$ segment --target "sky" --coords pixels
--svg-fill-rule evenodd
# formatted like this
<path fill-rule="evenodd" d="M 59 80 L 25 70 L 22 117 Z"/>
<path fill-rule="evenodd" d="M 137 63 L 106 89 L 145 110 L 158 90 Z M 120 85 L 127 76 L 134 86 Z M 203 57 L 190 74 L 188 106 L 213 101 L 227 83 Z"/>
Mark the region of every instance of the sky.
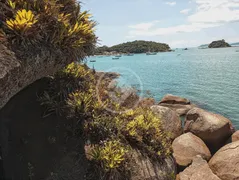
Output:
<path fill-rule="evenodd" d="M 81 0 L 83 9 L 85 10 L 89 10 L 92 15 L 94 20 L 99 24 L 96 27 L 96 34 L 99 38 L 99 46 L 105 45 L 110 46 L 125 42 L 137 40 L 146 40 L 159 42 L 169 44 L 171 48 L 182 47 L 195 47 L 203 44 L 207 44 L 214 40 L 224 39 L 228 42 L 239 42 L 239 0 Z"/>

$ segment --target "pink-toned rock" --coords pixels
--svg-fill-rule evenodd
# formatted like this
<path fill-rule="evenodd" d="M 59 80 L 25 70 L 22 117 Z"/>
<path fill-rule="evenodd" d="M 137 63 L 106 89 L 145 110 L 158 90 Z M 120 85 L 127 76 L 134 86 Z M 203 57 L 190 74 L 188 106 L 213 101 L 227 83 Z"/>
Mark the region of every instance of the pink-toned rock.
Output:
<path fill-rule="evenodd" d="M 239 131 L 236 131 L 232 136 L 232 142 L 234 142 L 239 141 Z"/>
<path fill-rule="evenodd" d="M 192 104 L 191 103 L 188 99 L 177 96 L 171 95 L 172 94 L 168 94 L 163 97 L 163 98 L 159 103 L 159 105 L 167 107 L 177 112 L 180 116 L 184 115 L 190 110 L 194 107 L 196 106 Z"/>
<path fill-rule="evenodd" d="M 222 180 L 239 180 L 239 141 L 237 141 L 232 143 L 231 143 L 223 147 L 213 156 L 209 162 L 209 165 L 214 174 L 215 174 Z"/>
<path fill-rule="evenodd" d="M 211 169 L 210 169 L 208 164 L 206 160 L 205 160 L 199 155 L 194 158 L 192 164 L 182 172 L 178 175 L 178 180 L 220 180 L 215 174 L 214 175 Z"/>
<path fill-rule="evenodd" d="M 181 135 L 183 131 L 182 124 L 182 123 L 179 117 L 176 112 L 172 110 L 169 108 L 157 105 L 153 105 L 155 106 L 151 106 L 151 110 L 157 115 L 158 115 L 161 120 L 162 124 L 162 128 L 171 135 L 171 138 L 174 139 Z"/>
<path fill-rule="evenodd" d="M 180 136 L 174 140 L 172 145 L 173 151 L 173 155 L 176 160 L 177 164 L 180 166 L 187 166 L 192 163 L 193 158 L 197 156 L 197 155 L 201 155 L 203 159 L 208 160 L 210 159 L 211 155 L 210 151 L 209 150 L 205 144 L 201 139 L 189 132 Z"/>
<path fill-rule="evenodd" d="M 185 132 L 191 132 L 203 140 L 207 145 L 211 151 L 211 152 L 215 152 L 223 146 L 231 135 L 232 135 L 233 131 L 232 124 L 230 120 L 220 115 L 205 111 L 205 110 L 197 108 L 194 108 L 188 112 L 186 116 L 184 131 Z"/>

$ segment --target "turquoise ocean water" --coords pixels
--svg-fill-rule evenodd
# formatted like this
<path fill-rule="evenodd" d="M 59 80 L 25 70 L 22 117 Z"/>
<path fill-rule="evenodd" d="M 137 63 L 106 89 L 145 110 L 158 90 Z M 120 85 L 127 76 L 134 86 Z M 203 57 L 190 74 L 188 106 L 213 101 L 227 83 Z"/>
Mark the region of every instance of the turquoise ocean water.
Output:
<path fill-rule="evenodd" d="M 135 86 L 138 88 L 142 87 L 144 91 L 149 90 L 152 96 L 158 101 L 166 94 L 172 94 L 184 97 L 189 99 L 200 107 L 209 111 L 221 114 L 230 119 L 238 130 L 239 128 L 239 47 L 234 47 L 232 48 L 210 49 L 190 49 L 186 51 L 179 49 L 174 52 L 159 53 L 154 56 L 148 56 L 144 54 L 139 54 L 132 56 L 123 56 L 118 60 L 112 60 L 112 57 L 90 57 L 88 60 L 88 64 L 92 69 L 93 65 L 95 69 L 99 71 L 113 71 L 122 74 L 118 81 L 123 85 L 126 84 Z M 96 62 L 89 62 L 89 60 L 96 60 Z"/>

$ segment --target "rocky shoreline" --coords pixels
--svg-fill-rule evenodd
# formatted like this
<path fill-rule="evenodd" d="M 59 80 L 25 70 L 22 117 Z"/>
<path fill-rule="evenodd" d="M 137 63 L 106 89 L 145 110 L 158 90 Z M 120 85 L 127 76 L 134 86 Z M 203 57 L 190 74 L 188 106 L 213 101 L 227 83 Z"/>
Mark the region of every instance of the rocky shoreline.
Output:
<path fill-rule="evenodd" d="M 165 130 L 171 133 L 174 140 L 172 144 L 173 152 L 173 157 L 175 158 L 178 170 L 177 180 L 205 180 L 203 179 L 212 180 L 235 180 L 239 179 L 239 170 L 238 166 L 239 162 L 239 131 L 235 131 L 231 121 L 223 116 L 206 111 L 197 107 L 187 99 L 172 95 L 166 95 L 158 104 L 151 107 L 152 110 L 161 117 L 162 123 Z M 185 115 L 184 128 L 179 117 Z"/>

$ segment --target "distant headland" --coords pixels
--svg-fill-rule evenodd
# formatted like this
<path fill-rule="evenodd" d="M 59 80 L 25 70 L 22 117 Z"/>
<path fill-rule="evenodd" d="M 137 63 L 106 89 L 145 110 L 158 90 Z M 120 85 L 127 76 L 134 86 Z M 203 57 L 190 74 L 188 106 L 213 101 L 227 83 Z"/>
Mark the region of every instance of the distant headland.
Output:
<path fill-rule="evenodd" d="M 112 46 L 113 47 L 104 46 L 96 48 L 94 54 L 97 55 L 104 55 L 115 54 L 128 53 L 132 53 L 136 54 L 138 53 L 157 52 L 167 52 L 171 51 L 171 49 L 168 44 L 150 41 L 136 40 L 138 41 L 128 42 L 124 43 Z"/>

